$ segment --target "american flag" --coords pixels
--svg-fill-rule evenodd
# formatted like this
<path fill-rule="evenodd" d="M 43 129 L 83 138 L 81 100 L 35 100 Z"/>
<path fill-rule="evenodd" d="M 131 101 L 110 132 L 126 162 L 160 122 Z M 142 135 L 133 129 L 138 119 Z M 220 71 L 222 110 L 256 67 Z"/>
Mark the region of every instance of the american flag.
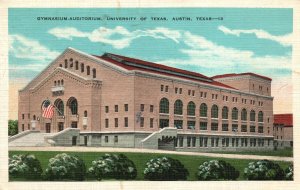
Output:
<path fill-rule="evenodd" d="M 50 104 L 48 104 L 47 106 L 45 101 L 42 107 L 43 112 L 42 117 L 46 118 L 50 118 L 49 119 L 53 117 L 54 111 L 54 106 Z"/>

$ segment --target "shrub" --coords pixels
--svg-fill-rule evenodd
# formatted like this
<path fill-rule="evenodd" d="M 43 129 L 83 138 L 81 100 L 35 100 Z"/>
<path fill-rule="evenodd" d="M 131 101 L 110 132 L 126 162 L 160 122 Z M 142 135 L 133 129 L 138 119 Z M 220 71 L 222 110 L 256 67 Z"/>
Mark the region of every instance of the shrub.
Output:
<path fill-rule="evenodd" d="M 293 168 L 293 164 L 291 164 L 285 171 L 285 179 L 288 180 L 293 180 L 294 173 Z"/>
<path fill-rule="evenodd" d="M 31 179 L 31 180 L 36 179 L 34 180 L 41 178 L 42 170 L 39 160 L 38 161 L 34 155 L 13 155 L 13 156 L 9 158 L 9 173 L 10 177 L 20 178 Z"/>
<path fill-rule="evenodd" d="M 8 123 L 8 135 L 11 136 L 18 134 L 18 120 L 9 120 Z"/>
<path fill-rule="evenodd" d="M 123 154 L 115 155 L 117 154 L 104 154 L 106 155 L 100 157 L 92 162 L 92 166 L 88 169 L 89 174 L 93 177 L 94 177 L 98 180 L 101 180 L 105 178 L 108 179 L 135 179 L 137 175 L 137 172 L 135 164 Z"/>
<path fill-rule="evenodd" d="M 83 160 L 76 156 L 65 154 L 67 153 L 61 153 L 63 154 L 58 154 L 54 157 L 49 159 L 49 163 L 48 166 L 45 171 L 45 178 L 48 180 L 74 180 L 81 181 L 85 179 L 86 169 L 85 165 L 83 161 Z"/>
<path fill-rule="evenodd" d="M 246 168 L 244 170 L 244 176 L 249 180 L 282 180 L 284 177 L 284 172 L 280 167 L 279 165 L 271 161 L 267 160 L 259 160 L 261 161 L 254 162 L 250 162 Z"/>
<path fill-rule="evenodd" d="M 167 157 L 160 157 L 162 158 L 157 158 L 149 160 L 146 164 L 146 168 L 144 170 L 144 178 L 150 180 L 161 180 L 161 181 L 165 180 L 169 181 L 176 180 L 186 180 L 189 173 L 187 169 L 184 166 L 179 160 Z"/>
<path fill-rule="evenodd" d="M 234 180 L 238 178 L 239 176 L 239 171 L 235 169 L 232 165 L 224 161 L 220 160 L 211 160 L 205 162 L 199 166 L 197 174 L 198 180 Z"/>

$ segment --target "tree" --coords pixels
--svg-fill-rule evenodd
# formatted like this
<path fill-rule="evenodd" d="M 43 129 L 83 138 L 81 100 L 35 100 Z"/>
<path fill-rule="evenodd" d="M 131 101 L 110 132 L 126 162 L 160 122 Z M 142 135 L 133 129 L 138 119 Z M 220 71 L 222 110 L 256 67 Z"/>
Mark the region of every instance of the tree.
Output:
<path fill-rule="evenodd" d="M 18 134 L 18 120 L 9 120 L 8 123 L 8 135 L 11 136 Z"/>

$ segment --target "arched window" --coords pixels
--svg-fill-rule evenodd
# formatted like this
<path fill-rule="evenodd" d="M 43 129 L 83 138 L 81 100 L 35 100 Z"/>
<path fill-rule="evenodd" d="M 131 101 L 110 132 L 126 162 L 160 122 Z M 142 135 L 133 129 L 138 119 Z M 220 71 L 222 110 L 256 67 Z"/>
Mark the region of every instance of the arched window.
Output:
<path fill-rule="evenodd" d="M 59 87 L 60 85 L 60 80 L 57 81 L 58 85 Z"/>
<path fill-rule="evenodd" d="M 181 115 L 183 115 L 183 104 L 181 100 L 176 100 L 174 104 L 174 114 Z"/>
<path fill-rule="evenodd" d="M 81 72 L 84 72 L 84 65 L 85 64 L 81 63 Z"/>
<path fill-rule="evenodd" d="M 90 75 L 90 66 L 87 66 L 87 75 Z"/>
<path fill-rule="evenodd" d="M 56 81 L 54 81 L 54 86 L 56 86 Z"/>
<path fill-rule="evenodd" d="M 92 71 L 93 73 L 93 78 L 96 78 L 96 69 L 94 67 Z"/>
<path fill-rule="evenodd" d="M 57 109 L 55 110 L 57 111 L 59 116 L 63 116 L 64 114 L 64 104 L 62 100 L 61 99 L 57 99 L 56 101 L 55 99 L 54 105 L 55 105 Z"/>
<path fill-rule="evenodd" d="M 213 105 L 211 109 L 211 118 L 218 118 L 218 106 L 217 105 Z"/>
<path fill-rule="evenodd" d="M 259 111 L 258 116 L 258 122 L 263 122 L 263 112 L 261 111 Z"/>
<path fill-rule="evenodd" d="M 42 108 L 46 108 L 50 105 L 50 101 L 48 100 L 44 100 L 42 103 L 41 108 L 44 109 Z"/>
<path fill-rule="evenodd" d="M 203 102 L 200 106 L 200 117 L 207 117 L 207 105 L 204 103 Z"/>
<path fill-rule="evenodd" d="M 247 119 L 247 113 L 246 109 L 242 109 L 241 114 L 241 120 L 246 121 Z"/>
<path fill-rule="evenodd" d="M 255 121 L 255 111 L 253 110 L 251 110 L 250 115 L 250 121 Z"/>
<path fill-rule="evenodd" d="M 196 107 L 194 102 L 190 101 L 187 106 L 187 115 L 194 116 L 195 116 L 195 107 Z"/>
<path fill-rule="evenodd" d="M 64 84 L 64 80 L 62 78 L 61 83 L 62 87 Z"/>
<path fill-rule="evenodd" d="M 85 109 L 84 113 L 84 117 L 87 117 L 87 111 Z"/>
<path fill-rule="evenodd" d="M 224 106 L 222 109 L 222 119 L 228 119 L 228 107 Z"/>
<path fill-rule="evenodd" d="M 160 101 L 160 113 L 169 113 L 169 102 L 167 98 L 162 98 Z"/>
<path fill-rule="evenodd" d="M 69 60 L 65 59 L 65 68 L 68 68 L 68 61 Z"/>
<path fill-rule="evenodd" d="M 67 105 L 70 109 L 72 115 L 77 115 L 78 111 L 78 104 L 76 98 L 72 97 L 70 98 L 69 99 Z"/>
<path fill-rule="evenodd" d="M 79 69 L 79 65 L 78 61 L 75 61 L 75 69 L 78 70 Z"/>
<path fill-rule="evenodd" d="M 235 106 L 232 110 L 232 120 L 238 120 L 238 110 Z"/>
<path fill-rule="evenodd" d="M 33 115 L 33 120 L 36 120 L 36 115 Z"/>

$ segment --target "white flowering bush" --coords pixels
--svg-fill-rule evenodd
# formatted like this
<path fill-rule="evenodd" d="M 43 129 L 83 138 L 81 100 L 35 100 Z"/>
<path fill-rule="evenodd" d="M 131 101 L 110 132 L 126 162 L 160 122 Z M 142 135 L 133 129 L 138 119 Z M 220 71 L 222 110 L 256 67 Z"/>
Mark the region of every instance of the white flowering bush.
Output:
<path fill-rule="evenodd" d="M 236 180 L 239 176 L 239 171 L 235 169 L 232 165 L 222 160 L 211 160 L 203 163 L 198 167 L 198 171 L 196 175 L 197 175 L 198 180 Z"/>
<path fill-rule="evenodd" d="M 251 162 L 250 162 L 246 168 L 244 170 L 244 176 L 249 180 L 280 180 L 284 179 L 284 172 L 282 168 L 277 164 L 271 161 L 267 160 L 259 160 L 261 161 Z"/>
<path fill-rule="evenodd" d="M 63 154 L 58 154 L 54 157 L 50 159 L 49 158 L 49 162 L 48 166 L 45 171 L 45 179 L 48 180 L 72 180 L 81 181 L 85 179 L 86 169 L 85 162 L 84 164 L 83 160 L 76 156 L 65 154 L 67 153 L 61 153 Z"/>
<path fill-rule="evenodd" d="M 293 165 L 291 164 L 285 171 L 285 179 L 288 180 L 293 180 L 294 173 L 293 169 Z"/>
<path fill-rule="evenodd" d="M 189 173 L 187 169 L 184 166 L 179 160 L 167 157 L 159 157 L 161 158 L 157 158 L 149 160 L 146 164 L 146 166 L 144 170 L 144 178 L 148 180 L 165 181 L 182 180 L 186 180 Z"/>
<path fill-rule="evenodd" d="M 89 175 L 93 178 L 96 178 L 97 180 L 108 179 L 135 179 L 137 175 L 137 172 L 135 164 L 123 154 L 104 154 L 106 155 L 100 157 L 92 162 L 92 165 L 88 170 Z"/>
<path fill-rule="evenodd" d="M 40 179 L 43 171 L 42 170 L 41 165 L 38 159 L 33 155 L 24 155 L 20 154 L 22 155 L 14 155 L 9 158 L 9 177 L 12 178 L 20 178 L 34 180 Z"/>

